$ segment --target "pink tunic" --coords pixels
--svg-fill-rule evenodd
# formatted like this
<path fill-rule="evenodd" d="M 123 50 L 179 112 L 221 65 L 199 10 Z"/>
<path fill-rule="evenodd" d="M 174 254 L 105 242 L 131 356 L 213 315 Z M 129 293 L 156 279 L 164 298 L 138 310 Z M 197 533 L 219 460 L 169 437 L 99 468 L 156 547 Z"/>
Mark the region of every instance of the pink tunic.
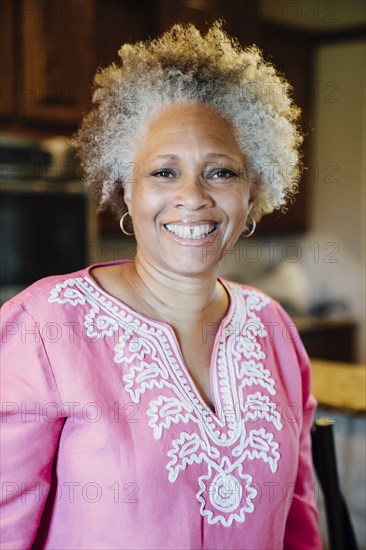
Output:
<path fill-rule="evenodd" d="M 314 401 L 310 395 L 310 372 L 308 359 L 291 320 L 277 303 L 256 289 L 221 280 L 230 295 L 230 307 L 217 332 L 210 368 L 211 390 L 216 412 L 208 407 L 196 389 L 185 364 L 172 327 L 139 314 L 101 289 L 87 269 L 68 275 L 49 277 L 37 282 L 5 305 L 2 310 L 2 478 L 1 549 L 29 549 L 94 549 L 320 549 L 309 433 L 314 411 Z M 216 325 L 206 325 L 202 337 L 217 329 Z"/>

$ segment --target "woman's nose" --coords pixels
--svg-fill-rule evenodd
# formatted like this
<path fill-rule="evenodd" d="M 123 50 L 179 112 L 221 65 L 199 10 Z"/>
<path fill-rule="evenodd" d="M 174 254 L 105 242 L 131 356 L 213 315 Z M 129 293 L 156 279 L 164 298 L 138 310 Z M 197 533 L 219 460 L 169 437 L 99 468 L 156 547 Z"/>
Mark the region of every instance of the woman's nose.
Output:
<path fill-rule="evenodd" d="M 174 199 L 174 206 L 179 207 L 184 207 L 191 210 L 196 210 L 214 205 L 214 201 L 209 191 L 205 186 L 200 177 L 190 176 L 181 179 L 180 184 L 176 190 L 176 193 Z"/>

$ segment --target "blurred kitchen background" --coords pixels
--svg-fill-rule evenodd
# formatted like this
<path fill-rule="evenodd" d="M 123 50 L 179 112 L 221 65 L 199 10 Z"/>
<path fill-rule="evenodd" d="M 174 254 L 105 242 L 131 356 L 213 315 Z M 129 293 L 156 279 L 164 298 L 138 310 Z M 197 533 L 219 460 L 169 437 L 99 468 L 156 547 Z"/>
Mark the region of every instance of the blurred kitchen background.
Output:
<path fill-rule="evenodd" d="M 328 368 L 326 380 L 334 380 L 337 368 L 348 369 L 349 379 L 364 379 L 365 341 L 365 127 L 366 5 L 363 0 L 133 0 L 4 0 L 1 5 L 0 63 L 1 79 L 0 215 L 1 251 L 0 291 L 2 303 L 41 276 L 72 271 L 91 263 L 133 257 L 135 243 L 121 234 L 118 222 L 108 212 L 96 216 L 93 200 L 83 188 L 81 169 L 67 141 L 90 106 L 92 78 L 97 68 L 118 60 L 117 52 L 121 44 L 155 36 L 177 21 L 193 22 L 204 31 L 213 20 L 221 17 L 226 20 L 226 29 L 244 45 L 256 43 L 293 85 L 295 100 L 302 110 L 302 126 L 306 137 L 303 148 L 306 170 L 303 175 L 298 196 L 285 215 L 277 213 L 263 219 L 253 237 L 241 240 L 222 262 L 222 276 L 259 287 L 279 300 L 293 317 L 314 364 L 314 382 L 321 384 L 318 369 Z M 365 547 L 365 418 L 364 389 L 361 382 L 361 405 L 355 405 L 356 400 L 351 391 L 336 408 L 337 449 L 342 479 L 361 547 Z M 317 398 L 324 406 L 334 404 L 319 386 Z M 346 464 L 351 445 L 354 475 L 351 480 Z"/>

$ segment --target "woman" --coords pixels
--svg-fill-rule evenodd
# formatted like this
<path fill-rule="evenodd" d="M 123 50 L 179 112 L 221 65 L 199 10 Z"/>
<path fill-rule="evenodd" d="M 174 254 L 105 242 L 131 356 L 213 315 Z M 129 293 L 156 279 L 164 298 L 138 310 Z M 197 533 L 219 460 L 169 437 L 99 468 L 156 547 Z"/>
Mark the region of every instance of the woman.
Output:
<path fill-rule="evenodd" d="M 283 309 L 260 291 L 217 278 L 220 260 L 243 233 L 249 235 L 262 215 L 282 206 L 295 188 L 299 170 L 298 147 L 302 139 L 296 125 L 298 111 L 291 102 L 288 85 L 254 48 L 243 50 L 215 24 L 203 38 L 193 26 L 176 26 L 156 41 L 121 47 L 121 63 L 100 71 L 95 78 L 94 108 L 75 137 L 89 185 L 103 206 L 110 206 L 121 218 L 122 232 L 136 235 L 137 253 L 134 260 L 98 265 L 70 274 L 40 280 L 3 307 L 4 460 L 3 529 L 4 548 L 37 548 L 240 549 L 321 548 L 317 527 L 309 432 L 313 416 L 308 358 Z"/>

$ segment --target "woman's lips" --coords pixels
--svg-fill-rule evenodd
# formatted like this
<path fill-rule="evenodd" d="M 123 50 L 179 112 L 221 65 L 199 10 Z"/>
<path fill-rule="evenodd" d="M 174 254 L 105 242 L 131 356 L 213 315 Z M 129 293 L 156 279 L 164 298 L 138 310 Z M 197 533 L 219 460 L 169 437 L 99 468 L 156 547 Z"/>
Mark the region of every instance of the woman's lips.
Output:
<path fill-rule="evenodd" d="M 211 240 L 211 239 L 220 224 L 213 222 L 208 222 L 174 223 L 164 224 L 164 227 L 168 234 L 177 242 L 184 245 L 200 245 Z"/>
<path fill-rule="evenodd" d="M 202 239 L 206 237 L 216 229 L 217 225 L 216 223 L 206 223 L 184 224 L 171 224 L 169 223 L 164 226 L 169 232 L 180 238 L 185 239 L 197 240 Z"/>

